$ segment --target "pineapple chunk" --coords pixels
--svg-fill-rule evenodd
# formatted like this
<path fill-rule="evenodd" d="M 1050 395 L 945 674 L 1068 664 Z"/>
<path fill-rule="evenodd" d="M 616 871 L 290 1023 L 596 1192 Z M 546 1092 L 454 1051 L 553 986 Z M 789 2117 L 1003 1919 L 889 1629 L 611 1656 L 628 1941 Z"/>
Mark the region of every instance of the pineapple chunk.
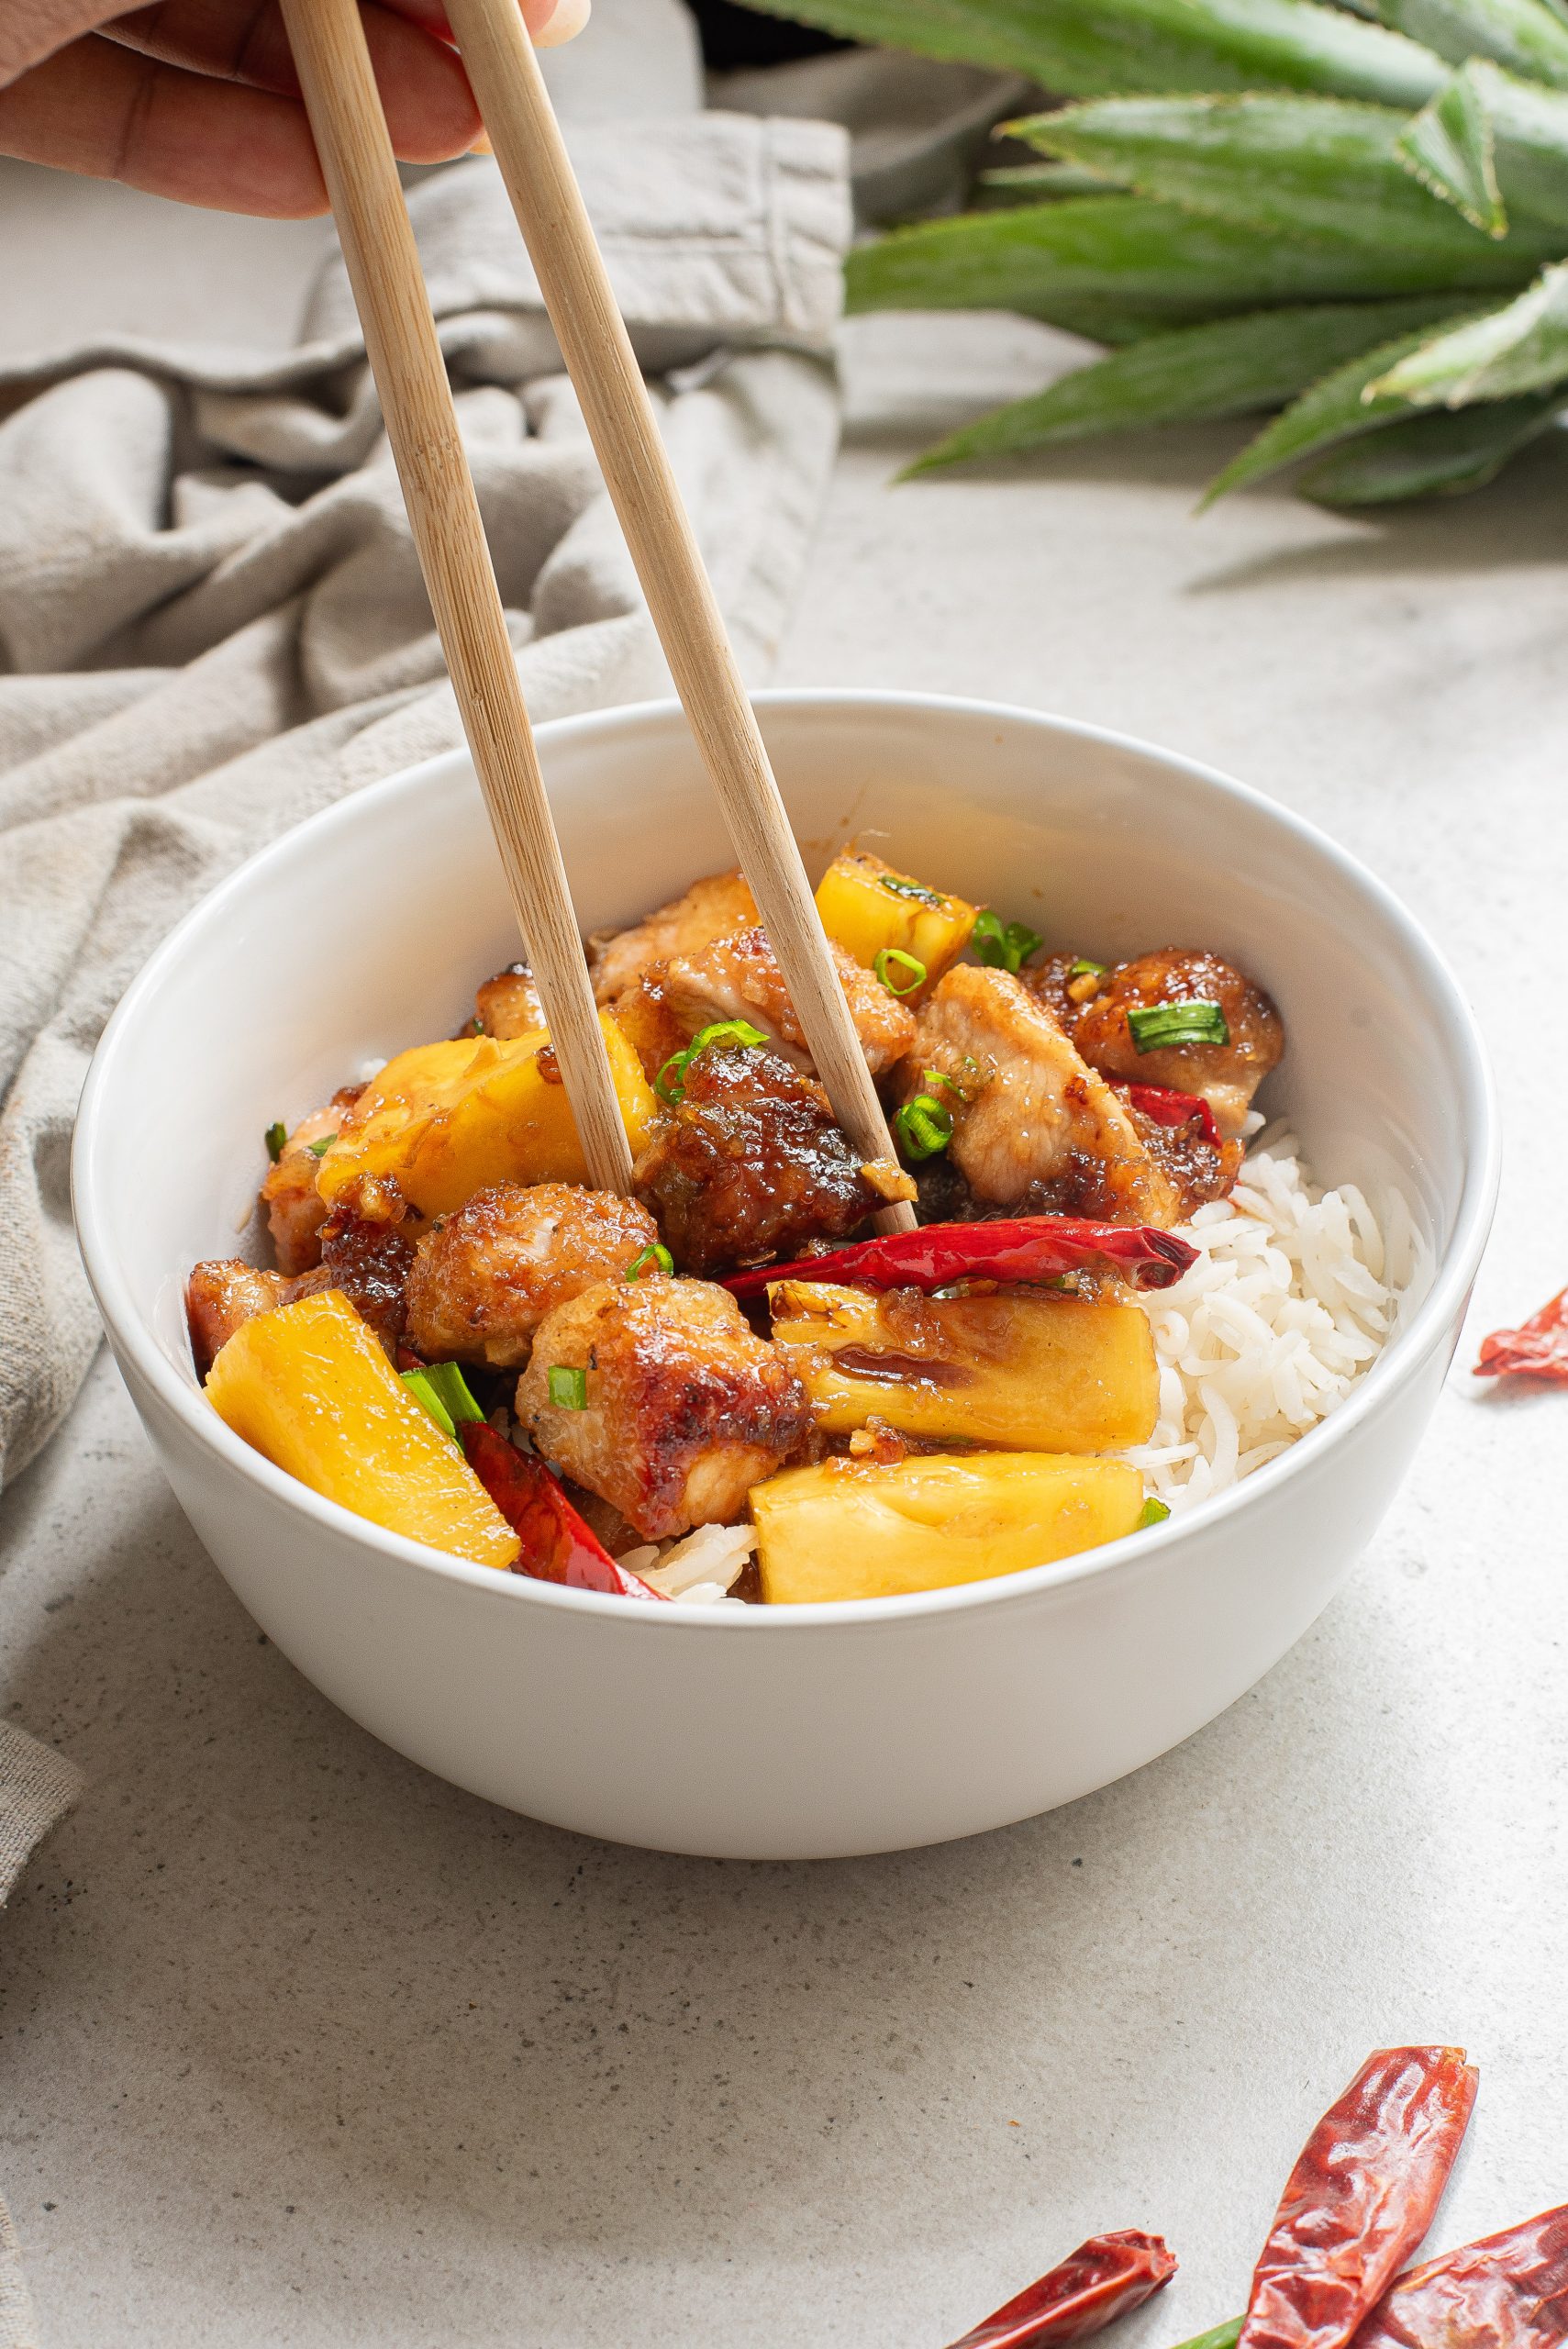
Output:
<path fill-rule="evenodd" d="M 320 1164 L 317 1187 L 329 1205 L 359 1176 L 392 1180 L 416 1212 L 430 1217 L 457 1209 L 478 1191 L 501 1182 L 584 1184 L 588 1176 L 567 1096 L 552 1060 L 541 1060 L 549 1037 L 540 1030 L 508 1041 L 486 1037 L 414 1047 L 390 1061 L 348 1113 Z M 614 1018 L 602 1012 L 600 1019 L 622 1115 L 634 1156 L 651 1130 L 658 1106 L 633 1048 Z"/>
<path fill-rule="evenodd" d="M 796 1604 L 895 1596 L 1003 1575 L 1073 1555 L 1134 1531 L 1145 1500 L 1141 1476 L 1125 1463 L 1012 1453 L 962 1456 L 928 1455 L 884 1466 L 840 1459 L 783 1473 L 753 1488 L 750 1500 L 759 1536 L 759 1563 L 763 1599 L 771 1604 Z"/>
<path fill-rule="evenodd" d="M 905 994 L 906 970 L 894 964 L 895 990 L 909 1005 L 917 1005 L 963 950 L 977 918 L 978 907 L 898 874 L 873 853 L 852 849 L 841 852 L 828 868 L 815 895 L 827 933 L 856 961 L 871 969 L 883 950 L 896 949 L 925 964 L 926 979 Z"/>
<path fill-rule="evenodd" d="M 374 1336 L 340 1292 L 325 1291 L 250 1319 L 220 1348 L 205 1389 L 217 1412 L 236 1433 L 311 1489 L 386 1529 L 480 1564 L 506 1569 L 517 1557 L 520 1542 L 460 1452 L 406 1389 Z"/>
<path fill-rule="evenodd" d="M 1158 1415 L 1158 1369 L 1149 1320 L 1138 1306 L 1003 1293 L 947 1299 L 788 1280 L 769 1289 L 774 1344 L 807 1388 L 819 1428 L 834 1433 L 854 1431 L 874 1415 L 908 1435 L 1057 1453 L 1117 1451 L 1149 1441 Z"/>

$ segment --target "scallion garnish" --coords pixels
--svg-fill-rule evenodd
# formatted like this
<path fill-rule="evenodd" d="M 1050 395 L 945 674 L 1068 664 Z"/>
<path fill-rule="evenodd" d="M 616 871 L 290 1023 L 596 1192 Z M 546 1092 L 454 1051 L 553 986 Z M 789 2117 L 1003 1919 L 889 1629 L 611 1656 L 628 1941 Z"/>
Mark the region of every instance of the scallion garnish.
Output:
<path fill-rule="evenodd" d="M 484 1415 L 472 1393 L 459 1365 L 451 1361 L 426 1365 L 422 1373 L 454 1425 L 483 1420 Z"/>
<path fill-rule="evenodd" d="M 911 994 L 925 984 L 928 974 L 926 963 L 899 948 L 884 948 L 874 958 L 873 967 L 875 977 L 893 996 L 901 997 Z M 910 974 L 904 985 L 896 984 L 891 974 L 894 966 Z"/>
<path fill-rule="evenodd" d="M 271 1163 L 276 1164 L 280 1160 L 287 1141 L 287 1130 L 283 1120 L 276 1120 L 266 1129 L 264 1138 L 265 1144 Z"/>
<path fill-rule="evenodd" d="M 1223 1045 L 1229 1042 L 1229 1030 L 1221 1007 L 1214 1001 L 1194 1000 L 1130 1008 L 1127 1015 L 1133 1047 L 1140 1053 L 1190 1044 L 1214 1043 Z"/>
<path fill-rule="evenodd" d="M 953 1094 L 958 1100 L 967 1104 L 969 1097 L 963 1088 L 952 1078 L 941 1071 L 928 1067 L 922 1071 L 921 1085 L 929 1091 L 940 1087 Z"/>
<path fill-rule="evenodd" d="M 627 1265 L 625 1276 L 628 1281 L 637 1281 L 646 1272 L 655 1269 L 666 1275 L 673 1275 L 674 1271 L 673 1258 L 670 1251 L 659 1241 L 647 1244 Z"/>
<path fill-rule="evenodd" d="M 946 1149 L 954 1130 L 951 1114 L 929 1093 L 916 1094 L 897 1110 L 894 1122 L 906 1156 L 920 1161 Z"/>
<path fill-rule="evenodd" d="M 328 1151 L 339 1137 L 336 1131 L 306 1145 L 310 1152 L 317 1159 L 322 1159 Z"/>
<path fill-rule="evenodd" d="M 1000 968 L 1017 975 L 1023 963 L 1041 946 L 1044 939 L 1019 921 L 1004 926 L 994 910 L 984 909 L 978 917 L 969 941 L 979 961 L 988 967 Z"/>
<path fill-rule="evenodd" d="M 402 1382 L 413 1399 L 420 1406 L 441 1432 L 455 1443 L 458 1440 L 453 1418 L 439 1392 L 428 1369 L 407 1370 L 400 1374 Z"/>
<path fill-rule="evenodd" d="M 687 1047 L 673 1055 L 662 1065 L 655 1080 L 655 1090 L 661 1098 L 673 1106 L 684 1095 L 685 1074 L 693 1060 L 710 1044 L 726 1041 L 751 1048 L 765 1045 L 769 1040 L 763 1032 L 741 1019 L 712 1023 L 701 1030 Z"/>
<path fill-rule="evenodd" d="M 1170 1507 L 1156 1497 L 1151 1497 L 1146 1499 L 1135 1530 L 1143 1530 L 1162 1522 L 1172 1515 Z"/>
<path fill-rule="evenodd" d="M 1088 976 L 1103 976 L 1107 974 L 1108 966 L 1103 963 L 1088 958 L 1079 958 L 1071 964 L 1067 975 L 1070 981 Z"/>
<path fill-rule="evenodd" d="M 579 1366 L 551 1365 L 548 1371 L 547 1390 L 550 1403 L 556 1408 L 577 1410 L 585 1409 L 587 1403 L 586 1371 Z"/>
<path fill-rule="evenodd" d="M 933 907 L 944 907 L 948 901 L 941 894 L 908 877 L 888 874 L 877 875 L 878 885 L 890 894 L 902 897 L 910 898 Z"/>

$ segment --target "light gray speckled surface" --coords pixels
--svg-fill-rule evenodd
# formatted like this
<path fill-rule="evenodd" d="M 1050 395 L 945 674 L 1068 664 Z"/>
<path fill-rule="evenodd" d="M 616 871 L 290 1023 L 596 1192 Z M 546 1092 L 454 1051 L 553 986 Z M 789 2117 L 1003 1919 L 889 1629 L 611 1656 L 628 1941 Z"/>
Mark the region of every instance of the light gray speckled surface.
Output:
<path fill-rule="evenodd" d="M 258 1639 L 169 1500 L 113 1375 L 101 1363 L 69 1431 L 3 1505 L 6 1703 L 86 1765 L 87 1798 L 39 1855 L 0 1933 L 6 2065 L 0 2162 L 50 2349 L 220 2344 L 648 2344 L 935 2349 L 1093 2228 L 1142 2223 L 1170 2234 L 1183 2275 L 1125 2336 L 1130 2349 L 1177 2341 L 1234 2310 L 1282 2174 L 1309 2121 L 1371 2045 L 1394 2036 L 1466 2039 L 1485 2075 L 1473 2143 L 1434 2241 L 1460 2240 L 1568 2193 L 1568 2072 L 1562 2028 L 1566 1397 L 1485 1395 L 1456 1372 L 1410 1485 L 1347 1593 L 1265 1684 L 1184 1750 L 1069 1811 L 944 1851 L 822 1867 L 695 1864 L 579 1842 L 448 1790 L 350 1728 Z M 848 339 L 855 424 L 780 681 L 934 685 L 1020 700 L 1140 731 L 1229 767 L 1325 823 L 1405 893 L 1467 975 L 1498 1057 L 1512 1157 L 1473 1327 L 1518 1315 L 1568 1275 L 1568 1249 L 1550 1233 L 1568 1139 L 1554 1041 L 1521 996 L 1562 936 L 1568 447 L 1538 451 L 1485 500 L 1356 524 L 1261 495 L 1194 524 L 1186 511 L 1229 428 L 1073 454 L 1012 480 L 884 490 L 895 461 L 987 394 L 1025 386 L 1068 349 L 1029 328 L 957 319 L 862 324 Z"/>

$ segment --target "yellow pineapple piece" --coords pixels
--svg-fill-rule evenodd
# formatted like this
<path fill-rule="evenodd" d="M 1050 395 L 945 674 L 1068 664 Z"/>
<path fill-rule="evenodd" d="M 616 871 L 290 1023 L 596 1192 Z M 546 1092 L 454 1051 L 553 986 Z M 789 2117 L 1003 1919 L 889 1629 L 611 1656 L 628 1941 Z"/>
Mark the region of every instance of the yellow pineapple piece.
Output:
<path fill-rule="evenodd" d="M 317 1187 L 329 1205 L 359 1176 L 391 1180 L 417 1212 L 429 1217 L 455 1210 L 478 1190 L 506 1180 L 525 1185 L 587 1182 L 587 1171 L 565 1091 L 545 1030 L 506 1040 L 487 1036 L 415 1047 L 389 1062 L 347 1114 L 321 1162 Z M 634 1155 L 642 1147 L 657 1112 L 658 1104 L 630 1042 L 609 1013 L 599 1017 L 622 1116 Z"/>
<path fill-rule="evenodd" d="M 861 1429 L 873 1414 L 907 1435 L 1054 1453 L 1107 1453 L 1146 1442 L 1158 1415 L 1158 1369 L 1149 1321 L 1138 1306 L 1005 1293 L 946 1299 L 792 1280 L 770 1287 L 773 1342 L 807 1388 L 819 1427 L 835 1433 Z"/>
<path fill-rule="evenodd" d="M 913 1456 L 890 1466 L 838 1458 L 781 1474 L 753 1488 L 751 1496 L 763 1599 L 771 1604 L 800 1604 L 905 1595 L 1003 1575 L 1071 1556 L 1130 1532 L 1139 1523 L 1145 1497 L 1140 1475 L 1125 1463 L 1022 1453 Z"/>
<path fill-rule="evenodd" d="M 250 1319 L 219 1350 L 206 1383 L 206 1397 L 233 1431 L 303 1484 L 371 1521 L 442 1552 L 504 1570 L 517 1558 L 520 1542 L 460 1452 L 405 1388 L 377 1340 L 340 1291 L 326 1291 Z"/>
<path fill-rule="evenodd" d="M 959 897 L 935 890 L 894 870 L 871 852 L 852 848 L 837 856 L 816 890 L 817 904 L 828 934 L 863 967 L 873 968 L 879 952 L 894 948 L 925 964 L 926 980 L 905 993 L 905 981 L 912 975 L 906 966 L 891 965 L 894 991 L 912 1005 L 917 1005 L 964 949 L 980 909 Z"/>

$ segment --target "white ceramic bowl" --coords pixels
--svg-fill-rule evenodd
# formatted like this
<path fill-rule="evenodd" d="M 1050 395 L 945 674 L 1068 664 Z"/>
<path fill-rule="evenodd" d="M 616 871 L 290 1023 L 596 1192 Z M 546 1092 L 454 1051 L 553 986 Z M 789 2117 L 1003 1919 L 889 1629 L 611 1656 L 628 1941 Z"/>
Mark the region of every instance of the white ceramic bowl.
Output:
<path fill-rule="evenodd" d="M 1334 1593 L 1404 1476 L 1448 1365 L 1492 1213 L 1496 1154 L 1487 1074 L 1467 1006 L 1434 948 L 1385 889 L 1320 835 L 1236 783 L 1148 746 L 1021 710 L 906 695 L 764 695 L 763 724 L 808 862 L 817 870 L 851 834 L 884 834 L 892 859 L 1102 956 L 1191 938 L 1232 955 L 1273 992 L 1287 1022 L 1289 1052 L 1265 1099 L 1291 1113 L 1319 1177 L 1405 1195 L 1430 1247 L 1430 1271 L 1381 1359 L 1339 1414 L 1247 1483 L 1170 1525 L 1067 1562 L 924 1597 L 773 1610 L 645 1609 L 473 1567 L 376 1529 L 306 1491 L 235 1438 L 200 1397 L 183 1330 L 181 1281 L 194 1259 L 232 1253 L 268 1123 L 314 1107 L 367 1059 L 450 1030 L 517 944 L 471 767 L 456 754 L 390 779 L 298 829 L 235 874 L 179 926 L 138 977 L 105 1034 L 83 1100 L 73 1164 L 80 1241 L 117 1359 L 178 1497 L 242 1604 L 309 1678 L 374 1735 L 464 1787 L 558 1824 L 634 1843 L 721 1857 L 830 1856 L 961 1837 L 1064 1803 L 1146 1763 L 1209 1721 L 1280 1659 Z M 628 919 L 730 857 L 680 712 L 660 704 L 544 727 L 539 741 L 584 928 Z"/>

